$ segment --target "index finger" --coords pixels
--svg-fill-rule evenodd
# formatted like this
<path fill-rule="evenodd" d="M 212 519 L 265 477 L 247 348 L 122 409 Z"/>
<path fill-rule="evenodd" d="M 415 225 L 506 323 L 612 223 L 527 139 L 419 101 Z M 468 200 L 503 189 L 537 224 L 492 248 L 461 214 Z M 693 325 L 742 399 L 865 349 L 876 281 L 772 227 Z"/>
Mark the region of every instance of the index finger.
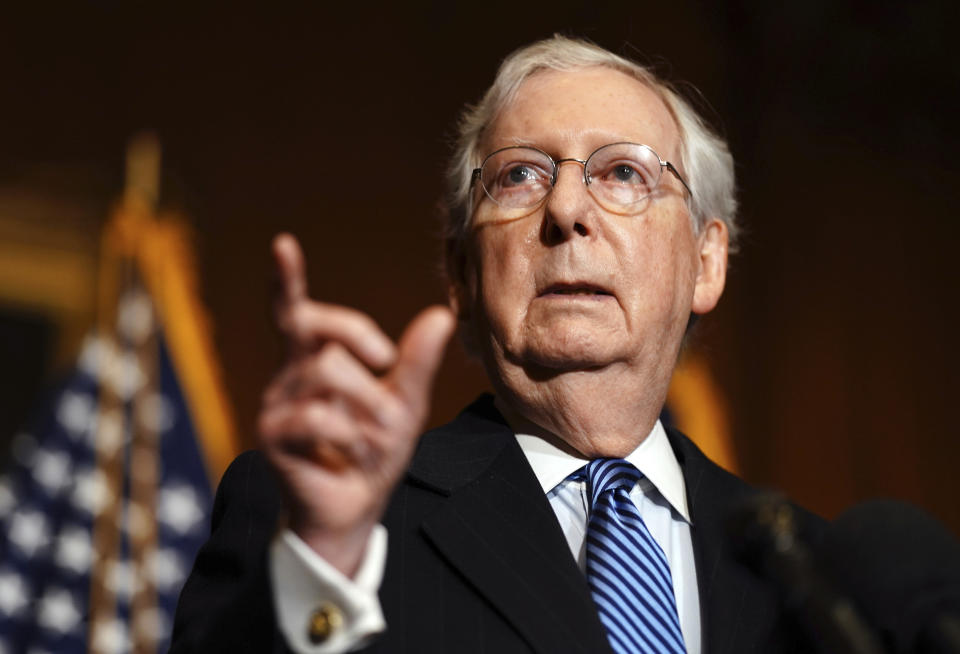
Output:
<path fill-rule="evenodd" d="M 277 301 L 278 309 L 291 306 L 307 297 L 307 285 L 305 273 L 305 259 L 301 248 L 296 238 L 288 233 L 280 233 L 273 239 L 272 247 L 279 287 Z"/>

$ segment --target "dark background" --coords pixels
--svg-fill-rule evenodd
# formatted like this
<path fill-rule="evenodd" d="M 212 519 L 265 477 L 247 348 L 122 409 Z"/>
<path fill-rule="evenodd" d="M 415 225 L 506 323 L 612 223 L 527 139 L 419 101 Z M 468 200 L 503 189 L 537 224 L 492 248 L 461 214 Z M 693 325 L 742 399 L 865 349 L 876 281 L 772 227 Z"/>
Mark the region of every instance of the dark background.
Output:
<path fill-rule="evenodd" d="M 92 233 L 121 189 L 123 153 L 129 136 L 144 127 L 157 129 L 164 147 L 164 204 L 185 209 L 194 223 L 204 293 L 242 435 L 250 443 L 260 393 L 282 355 L 269 318 L 269 239 L 279 230 L 293 230 L 305 245 L 313 294 L 368 311 L 395 337 L 420 306 L 445 299 L 438 268 L 437 197 L 453 126 L 463 102 L 478 100 L 503 56 L 516 47 L 558 31 L 591 39 L 608 48 L 654 64 L 668 77 L 699 88 L 701 109 L 729 140 L 736 159 L 745 236 L 719 310 L 702 322 L 698 343 L 729 401 L 742 474 L 755 483 L 784 488 L 801 503 L 829 516 L 865 496 L 894 495 L 921 503 L 960 532 L 956 444 L 958 231 L 957 18 L 949 3 L 809 1 L 790 5 L 744 0 L 737 2 L 488 2 L 393 5 L 336 3 L 333 12 L 316 3 L 261 6 L 159 3 L 20 3 L 0 18 L 0 183 L 85 207 Z M 3 330 L 7 427 L 26 413 L 43 368 L 48 378 L 57 372 L 43 346 L 57 335 L 34 316 L 7 309 Z M 485 386 L 482 373 L 454 346 L 437 385 L 433 423 L 446 419 Z"/>

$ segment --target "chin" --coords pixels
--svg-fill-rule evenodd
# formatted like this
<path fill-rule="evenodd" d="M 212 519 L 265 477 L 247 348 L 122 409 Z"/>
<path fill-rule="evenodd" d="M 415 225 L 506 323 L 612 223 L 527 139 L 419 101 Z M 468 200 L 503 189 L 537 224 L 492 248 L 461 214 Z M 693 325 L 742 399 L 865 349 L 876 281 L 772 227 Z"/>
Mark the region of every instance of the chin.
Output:
<path fill-rule="evenodd" d="M 598 343 L 592 334 L 579 338 L 560 338 L 532 344 L 524 350 L 521 359 L 531 367 L 561 372 L 577 370 L 587 370 L 601 368 L 617 360 L 616 353 L 609 343 Z"/>

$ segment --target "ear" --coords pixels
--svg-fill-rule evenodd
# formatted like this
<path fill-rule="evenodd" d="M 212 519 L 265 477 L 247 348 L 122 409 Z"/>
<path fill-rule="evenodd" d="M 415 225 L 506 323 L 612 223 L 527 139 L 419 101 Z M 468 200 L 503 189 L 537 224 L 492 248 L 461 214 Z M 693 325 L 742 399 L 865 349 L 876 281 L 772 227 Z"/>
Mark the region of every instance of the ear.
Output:
<path fill-rule="evenodd" d="M 446 252 L 447 260 L 447 293 L 449 305 L 457 320 L 458 332 L 462 343 L 467 354 L 472 357 L 477 356 L 476 338 L 474 331 L 473 318 L 475 283 L 475 272 L 470 266 L 469 256 L 466 251 L 466 246 L 457 247 L 454 243 L 448 242 Z"/>
<path fill-rule="evenodd" d="M 465 284 L 459 280 L 449 280 L 447 291 L 449 305 L 459 323 L 469 320 L 469 308 L 470 304 L 466 293 Z"/>
<path fill-rule="evenodd" d="M 698 263 L 699 265 L 691 309 L 694 314 L 705 314 L 714 308 L 721 297 L 725 284 L 727 266 L 729 233 L 726 224 L 715 217 L 708 222 L 698 240 L 699 244 Z"/>
<path fill-rule="evenodd" d="M 458 322 L 462 323 L 468 320 L 471 304 L 467 286 L 467 257 L 462 244 L 458 244 L 451 237 L 445 244 L 445 260 L 448 303 Z"/>
<path fill-rule="evenodd" d="M 468 283 L 462 278 L 452 278 L 448 279 L 447 293 L 449 305 L 457 320 L 457 329 L 462 344 L 468 356 L 473 357 L 478 356 L 478 350 L 476 346 L 476 338 L 472 321 L 472 295 L 468 287 Z"/>

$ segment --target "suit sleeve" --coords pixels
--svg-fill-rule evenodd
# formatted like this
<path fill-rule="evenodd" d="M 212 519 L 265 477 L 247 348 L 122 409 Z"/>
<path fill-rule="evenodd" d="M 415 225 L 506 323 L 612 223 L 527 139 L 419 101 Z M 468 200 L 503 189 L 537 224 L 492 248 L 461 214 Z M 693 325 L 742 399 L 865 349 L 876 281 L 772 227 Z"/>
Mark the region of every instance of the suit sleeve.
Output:
<path fill-rule="evenodd" d="M 378 525 L 368 545 L 358 574 L 353 580 L 345 577 L 324 561 L 290 531 L 276 529 L 281 502 L 272 473 L 260 453 L 244 453 L 228 468 L 218 489 L 213 508 L 211 536 L 199 552 L 193 570 L 181 594 L 174 627 L 172 654 L 193 654 L 212 652 L 285 652 L 291 649 L 299 654 L 337 654 L 360 649 L 386 628 L 377 595 L 386 558 L 387 530 Z M 325 642 L 310 643 L 307 626 L 311 613 L 322 605 L 334 605 L 343 622 Z"/>
<path fill-rule="evenodd" d="M 264 653 L 287 651 L 276 625 L 267 561 L 268 546 L 274 532 L 281 505 L 279 493 L 266 462 L 258 452 L 246 452 L 233 462 L 224 475 L 214 501 L 211 536 L 199 552 L 192 571 L 180 595 L 173 629 L 171 654 Z"/>

